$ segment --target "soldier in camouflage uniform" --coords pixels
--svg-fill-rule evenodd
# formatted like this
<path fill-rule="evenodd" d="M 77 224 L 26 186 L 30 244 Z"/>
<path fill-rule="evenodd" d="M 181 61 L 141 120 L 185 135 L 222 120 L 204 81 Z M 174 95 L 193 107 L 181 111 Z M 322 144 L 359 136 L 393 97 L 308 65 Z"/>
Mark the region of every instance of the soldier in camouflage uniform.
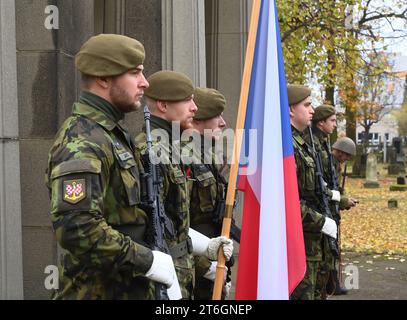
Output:
<path fill-rule="evenodd" d="M 194 163 L 189 166 L 190 170 L 189 188 L 191 197 L 190 207 L 191 227 L 209 237 L 214 237 L 221 234 L 221 225 L 225 207 L 224 205 L 227 182 L 222 173 L 223 165 L 223 159 L 216 159 L 214 143 L 220 139 L 222 132 L 226 125 L 222 115 L 226 105 L 226 99 L 220 92 L 214 89 L 204 88 L 196 88 L 194 96 L 194 100 L 198 108 L 198 110 L 194 117 L 193 126 L 200 136 L 197 140 L 201 144 L 197 145 L 198 154 L 196 155 Z M 194 292 L 195 299 L 204 300 L 211 300 L 216 270 L 216 262 L 212 262 L 205 257 L 195 256 L 196 270 L 196 284 Z M 228 277 L 229 281 L 225 284 L 223 299 L 229 291 L 231 284 L 229 271 Z M 228 269 L 233 265 L 228 264 Z"/>
<path fill-rule="evenodd" d="M 192 128 L 192 121 L 197 109 L 193 99 L 194 87 L 190 79 L 182 73 L 171 71 L 161 71 L 151 75 L 148 79 L 150 86 L 145 92 L 148 106 L 151 112 L 151 130 L 154 152 L 160 165 L 160 172 L 163 179 L 163 190 L 161 194 L 166 214 L 173 223 L 173 232 L 166 232 L 165 237 L 173 259 L 181 288 L 183 299 L 194 299 L 193 293 L 195 280 L 194 255 L 202 255 L 216 261 L 218 248 L 223 244 L 223 251 L 229 260 L 234 247 L 231 241 L 223 237 L 210 239 L 195 231 L 190 228 L 189 197 L 185 167 L 181 160 L 181 141 L 175 130 L 184 131 Z M 138 152 L 142 156 L 146 150 L 146 140 L 145 133 L 140 133 L 136 139 Z"/>
<path fill-rule="evenodd" d="M 330 105 L 321 105 L 315 109 L 312 128 L 316 152 L 318 152 L 322 161 L 323 177 L 329 189 L 339 191 L 337 166 L 331 150 L 329 135 L 332 134 L 336 127 L 336 112 L 334 107 Z M 337 261 L 329 249 L 326 236 L 324 237 L 323 246 L 323 265 L 318 276 L 317 290 L 322 298 L 326 298 L 327 294 L 333 293 L 332 290 L 326 291 L 329 277 L 339 284 L 336 268 Z M 340 217 L 339 210 L 355 206 L 354 199 L 343 196 L 337 193 L 333 200 L 329 203 L 333 217 L 339 227 L 340 221 Z M 335 291 L 338 294 L 344 294 L 347 292 L 341 289 L 338 285 Z M 310 141 L 310 137 L 308 135 L 305 140 Z M 330 285 L 331 289 L 334 286 Z"/>
<path fill-rule="evenodd" d="M 78 102 L 74 104 L 72 114 L 62 125 L 50 150 L 46 178 L 46 184 L 49 190 L 51 199 L 51 218 L 57 241 L 65 252 L 61 260 L 59 289 L 53 295 L 53 299 L 149 299 L 154 298 L 150 289 L 152 280 L 166 284 L 168 287 L 177 282 L 175 271 L 171 256 L 151 250 L 143 244 L 144 234 L 148 220 L 145 212 L 140 209 L 139 173 L 142 167 L 135 151 L 135 145 L 123 122 L 124 114 L 138 109 L 141 105 L 140 101 L 148 84 L 143 74 L 144 46 L 136 40 L 125 36 L 103 34 L 91 38 L 83 45 L 75 60 L 76 66 L 83 76 L 83 91 Z M 180 291 L 176 296 L 180 299 Z"/>
<path fill-rule="evenodd" d="M 306 254 L 306 273 L 304 278 L 294 291 L 290 298 L 294 300 L 313 300 L 317 298 L 316 291 L 317 276 L 321 266 L 322 258 L 322 252 L 321 243 L 323 234 L 328 234 L 336 237 L 337 228 L 335 222 L 321 213 L 319 201 L 315 193 L 316 180 L 315 171 L 315 158 L 311 148 L 304 139 L 303 133 L 310 124 L 314 113 L 311 102 L 311 91 L 308 87 L 297 85 L 288 85 L 288 95 L 290 110 L 290 119 L 292 127 L 294 152 L 295 157 L 303 227 L 304 239 Z"/>
<path fill-rule="evenodd" d="M 312 121 L 312 129 L 315 148 L 315 151 L 320 154 L 324 180 L 327 184 L 329 189 L 333 189 L 334 184 L 333 181 L 335 179 L 336 173 L 332 173 L 331 166 L 331 161 L 332 157 L 331 152 L 329 135 L 332 134 L 336 127 L 336 111 L 334 107 L 330 105 L 321 105 L 315 109 L 314 115 Z M 334 271 L 335 260 L 329 247 L 328 238 L 324 236 L 322 242 L 322 261 L 320 271 L 317 278 L 317 297 L 320 297 L 325 300 L 327 296 L 326 288 L 331 271 Z M 335 200 L 330 202 L 330 207 L 332 215 L 337 225 L 339 225 L 340 215 L 339 217 L 338 204 L 340 197 Z M 305 139 L 310 145 L 311 139 L 308 133 L 305 135 Z"/>
<path fill-rule="evenodd" d="M 354 142 L 350 138 L 346 137 L 342 137 L 337 140 L 332 146 L 332 153 L 334 162 L 334 166 L 336 173 L 337 184 L 339 188 L 341 195 L 341 199 L 339 205 L 339 210 L 348 210 L 355 206 L 358 202 L 358 200 L 347 195 L 346 194 L 344 189 L 342 186 L 342 180 L 343 178 L 341 165 L 345 163 L 350 160 L 352 156 L 356 155 L 356 146 Z M 337 261 L 335 261 L 334 269 L 331 273 L 332 279 L 328 283 L 335 288 L 329 288 L 328 292 L 333 292 L 334 295 L 339 295 L 346 294 L 347 290 L 344 288 L 342 288 L 339 279 L 339 275 L 341 270 L 340 265 L 340 259 Z M 338 228 L 341 226 L 338 224 Z M 340 232 L 337 233 L 340 235 Z"/>

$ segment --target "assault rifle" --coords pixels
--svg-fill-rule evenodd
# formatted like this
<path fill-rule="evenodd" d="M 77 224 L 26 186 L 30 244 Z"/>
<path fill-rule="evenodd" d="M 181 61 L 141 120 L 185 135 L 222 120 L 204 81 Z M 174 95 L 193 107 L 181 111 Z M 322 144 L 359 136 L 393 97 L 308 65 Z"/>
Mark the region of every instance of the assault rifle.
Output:
<path fill-rule="evenodd" d="M 151 247 L 152 250 L 157 250 L 169 254 L 171 253 L 164 237 L 165 232 L 174 235 L 174 228 L 172 223 L 166 215 L 165 213 L 163 204 L 160 197 L 160 193 L 162 184 L 162 179 L 158 165 L 151 162 L 152 156 L 152 142 L 150 124 L 151 113 L 146 105 L 144 111 L 145 128 L 147 147 L 147 152 L 142 158 L 143 165 L 145 173 L 141 174 L 142 180 L 142 189 L 141 193 L 142 205 L 150 215 L 150 221 L 147 232 L 147 242 Z M 155 295 L 157 300 L 169 300 L 166 285 L 156 282 L 155 285 Z"/>
<path fill-rule="evenodd" d="M 330 144 L 329 139 L 328 141 L 328 160 L 329 166 L 328 168 L 331 179 L 332 179 L 330 187 L 333 190 L 340 191 L 339 188 L 337 178 L 336 170 L 334 166 L 334 161 Z M 339 211 L 339 203 L 335 201 L 334 203 L 335 213 L 336 219 L 335 220 L 338 226 L 340 218 Z"/>
<path fill-rule="evenodd" d="M 341 193 L 344 193 L 344 191 L 347 173 L 347 162 L 346 160 L 344 168 L 343 177 L 341 189 Z"/>

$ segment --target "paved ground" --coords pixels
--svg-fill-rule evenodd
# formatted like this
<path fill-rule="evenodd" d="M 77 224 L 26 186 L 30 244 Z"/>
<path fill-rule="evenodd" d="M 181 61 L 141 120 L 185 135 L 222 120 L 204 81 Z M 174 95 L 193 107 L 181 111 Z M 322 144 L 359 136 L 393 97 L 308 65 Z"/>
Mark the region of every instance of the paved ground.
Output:
<path fill-rule="evenodd" d="M 347 295 L 330 297 L 331 300 L 407 300 L 407 255 L 402 255 L 370 254 L 352 253 L 346 252 L 343 257 L 344 269 L 348 271 L 348 275 L 344 274 L 344 279 L 348 277 L 347 282 L 354 285 L 358 284 L 352 278 L 353 266 L 359 272 L 359 288 L 350 290 Z"/>

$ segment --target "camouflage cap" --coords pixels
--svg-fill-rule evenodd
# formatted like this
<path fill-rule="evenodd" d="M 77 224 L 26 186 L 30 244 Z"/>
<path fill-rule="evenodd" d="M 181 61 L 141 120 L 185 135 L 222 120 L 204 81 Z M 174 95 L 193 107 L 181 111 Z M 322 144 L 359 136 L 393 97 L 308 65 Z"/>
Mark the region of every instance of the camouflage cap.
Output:
<path fill-rule="evenodd" d="M 105 76 L 114 76 L 122 74 L 144 63 L 145 53 L 144 46 L 138 41 L 132 38 L 126 36 L 114 34 L 101 34 L 90 38 L 87 42 L 85 42 L 75 57 L 75 64 L 78 70 L 87 75 L 102 77 Z"/>
<path fill-rule="evenodd" d="M 208 88 L 196 88 L 194 94 L 194 101 L 198 108 L 198 110 L 195 115 L 193 119 L 200 120 L 205 120 L 213 118 L 219 116 L 224 110 L 226 106 L 226 100 L 224 96 L 218 91 L 214 89 Z"/>
<path fill-rule="evenodd" d="M 290 106 L 293 105 L 297 104 L 305 99 L 311 95 L 311 90 L 309 87 L 301 85 L 288 85 L 287 88 L 289 104 Z"/>
<path fill-rule="evenodd" d="M 181 101 L 193 95 L 195 88 L 192 82 L 185 74 L 173 71 L 163 70 L 153 74 L 147 79 L 150 85 L 148 89 L 146 89 L 144 94 L 148 97 L 155 100 L 166 101 Z"/>
<path fill-rule="evenodd" d="M 344 137 L 339 139 L 333 144 L 332 149 L 336 149 L 351 155 L 356 155 L 356 146 L 353 140 L 347 137 Z"/>
<path fill-rule="evenodd" d="M 312 118 L 313 123 L 317 123 L 318 122 L 326 119 L 331 116 L 336 114 L 336 112 L 335 108 L 331 105 L 328 105 L 324 104 L 319 106 L 314 110 L 313 120 Z"/>

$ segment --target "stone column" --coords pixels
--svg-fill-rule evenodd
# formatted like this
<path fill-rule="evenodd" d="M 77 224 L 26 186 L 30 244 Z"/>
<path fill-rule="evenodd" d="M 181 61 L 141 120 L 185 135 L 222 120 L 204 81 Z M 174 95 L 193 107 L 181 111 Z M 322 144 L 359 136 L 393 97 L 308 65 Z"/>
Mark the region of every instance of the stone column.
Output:
<path fill-rule="evenodd" d="M 204 0 L 162 0 L 162 65 L 163 69 L 173 70 L 185 73 L 190 77 L 196 86 L 206 86 L 206 68 L 205 45 L 205 5 Z"/>
<path fill-rule="evenodd" d="M 229 127 L 234 127 L 236 122 L 237 110 L 239 101 L 246 49 L 248 35 L 251 15 L 252 0 L 205 0 L 206 20 L 206 30 L 207 78 L 208 86 L 220 90 L 225 96 L 228 103 L 228 107 L 225 111 L 225 119 Z"/>
<path fill-rule="evenodd" d="M 15 0 L 17 59 L 18 96 L 20 151 L 22 230 L 24 293 L 25 299 L 49 299 L 50 293 L 43 284 L 47 275 L 43 272 L 46 267 L 57 263 L 57 244 L 49 215 L 49 195 L 44 183 L 45 170 L 47 166 L 48 153 L 58 129 L 66 118 L 71 114 L 72 104 L 78 98 L 80 77 L 74 66 L 74 57 L 81 46 L 94 32 L 94 0 L 85 1 L 77 0 Z M 59 10 L 59 29 L 48 29 L 44 24 L 46 17 L 45 8 L 50 5 L 55 5 Z"/>
<path fill-rule="evenodd" d="M 23 299 L 23 276 L 22 253 L 21 209 L 20 194 L 20 170 L 19 165 L 20 161 L 19 148 L 18 115 L 16 53 L 15 20 L 15 4 L 13 0 L 1 0 L 0 5 L 0 300 L 7 299 Z"/>

